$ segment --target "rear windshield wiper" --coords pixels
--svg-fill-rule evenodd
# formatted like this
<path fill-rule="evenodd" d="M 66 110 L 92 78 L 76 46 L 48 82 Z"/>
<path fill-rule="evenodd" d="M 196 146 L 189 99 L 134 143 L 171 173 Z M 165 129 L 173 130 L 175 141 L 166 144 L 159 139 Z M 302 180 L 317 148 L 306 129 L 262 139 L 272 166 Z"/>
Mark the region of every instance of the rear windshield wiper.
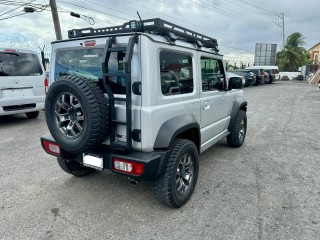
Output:
<path fill-rule="evenodd" d="M 12 55 L 19 56 L 19 54 L 15 52 L 0 52 L 2 54 L 7 54 Z"/>

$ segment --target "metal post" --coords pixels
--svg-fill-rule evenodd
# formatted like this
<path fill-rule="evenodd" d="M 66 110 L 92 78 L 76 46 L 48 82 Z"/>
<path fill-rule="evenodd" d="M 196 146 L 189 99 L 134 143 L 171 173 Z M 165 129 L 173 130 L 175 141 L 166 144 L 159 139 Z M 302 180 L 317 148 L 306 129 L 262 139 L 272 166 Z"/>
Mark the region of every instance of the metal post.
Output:
<path fill-rule="evenodd" d="M 285 34 L 284 19 L 284 12 L 282 12 L 282 28 L 283 34 L 282 32 L 283 38 L 283 49 L 285 45 Z"/>
<path fill-rule="evenodd" d="M 60 25 L 58 13 L 56 4 L 56 0 L 50 0 L 50 4 L 52 16 L 55 30 L 56 38 L 58 40 L 62 40 L 62 37 Z"/>

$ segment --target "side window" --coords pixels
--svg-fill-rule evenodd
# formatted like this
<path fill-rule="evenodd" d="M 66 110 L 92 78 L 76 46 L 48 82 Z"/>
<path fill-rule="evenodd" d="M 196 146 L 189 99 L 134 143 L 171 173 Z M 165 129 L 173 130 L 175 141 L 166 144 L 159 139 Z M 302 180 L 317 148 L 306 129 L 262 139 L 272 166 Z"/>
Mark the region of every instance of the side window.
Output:
<path fill-rule="evenodd" d="M 171 51 L 160 51 L 160 81 L 162 94 L 166 96 L 170 95 L 183 94 L 189 93 L 193 92 L 193 75 L 192 62 L 192 58 L 191 54 L 175 52 Z"/>
<path fill-rule="evenodd" d="M 218 60 L 210 58 L 205 57 L 201 57 L 201 69 L 202 85 L 202 89 L 205 93 L 206 91 L 223 90 L 224 88 L 224 75 L 223 64 L 221 60 Z"/>

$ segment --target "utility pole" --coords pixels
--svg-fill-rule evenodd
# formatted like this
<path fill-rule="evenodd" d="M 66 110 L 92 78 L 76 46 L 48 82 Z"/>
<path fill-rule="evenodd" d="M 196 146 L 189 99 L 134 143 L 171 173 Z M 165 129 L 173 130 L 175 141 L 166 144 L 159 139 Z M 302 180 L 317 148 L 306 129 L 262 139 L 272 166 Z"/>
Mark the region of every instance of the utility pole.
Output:
<path fill-rule="evenodd" d="M 50 4 L 52 16 L 55 30 L 56 38 L 58 40 L 62 40 L 61 28 L 60 25 L 58 13 L 56 4 L 56 0 L 50 0 Z"/>
<path fill-rule="evenodd" d="M 282 34 L 283 48 L 284 50 L 285 44 L 285 31 L 284 16 L 284 12 L 280 13 L 276 13 L 276 15 L 279 19 L 280 17 L 280 22 L 277 21 L 275 24 L 279 26 L 281 29 L 282 27 Z"/>

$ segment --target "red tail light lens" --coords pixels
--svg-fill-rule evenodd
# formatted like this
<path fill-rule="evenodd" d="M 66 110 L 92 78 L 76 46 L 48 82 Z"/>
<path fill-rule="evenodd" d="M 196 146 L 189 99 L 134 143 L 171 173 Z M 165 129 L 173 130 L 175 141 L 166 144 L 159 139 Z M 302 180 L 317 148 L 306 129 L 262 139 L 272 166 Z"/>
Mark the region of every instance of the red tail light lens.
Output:
<path fill-rule="evenodd" d="M 3 51 L 8 52 L 18 52 L 16 50 L 12 49 L 6 49 Z"/>
<path fill-rule="evenodd" d="M 133 162 L 125 160 L 114 158 L 113 161 L 113 169 L 116 171 L 122 172 L 138 176 L 142 175 L 142 174 L 144 171 L 144 164 L 140 163 Z"/>
<path fill-rule="evenodd" d="M 84 44 L 85 47 L 94 47 L 96 45 L 96 41 L 95 40 L 91 40 L 89 41 L 85 41 Z"/>
<path fill-rule="evenodd" d="M 60 156 L 60 148 L 58 144 L 48 141 L 44 140 L 42 140 L 42 145 L 45 151 L 50 154 L 57 156 Z"/>
<path fill-rule="evenodd" d="M 45 93 L 47 94 L 49 85 L 48 79 L 46 76 L 44 80 Z"/>

